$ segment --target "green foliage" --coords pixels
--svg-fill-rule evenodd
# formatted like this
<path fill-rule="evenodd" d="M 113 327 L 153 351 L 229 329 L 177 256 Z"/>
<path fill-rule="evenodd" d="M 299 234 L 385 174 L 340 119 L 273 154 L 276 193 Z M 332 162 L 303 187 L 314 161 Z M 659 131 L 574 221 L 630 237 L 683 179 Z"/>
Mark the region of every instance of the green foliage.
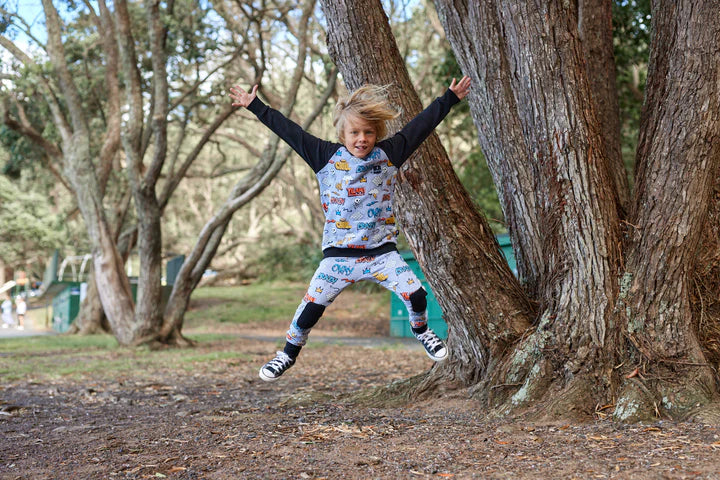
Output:
<path fill-rule="evenodd" d="M 271 245 L 260 255 L 258 262 L 259 276 L 261 280 L 270 280 L 279 279 L 293 281 L 308 281 L 311 277 L 322 259 L 322 252 L 318 245 L 308 242 L 300 243 L 275 243 Z"/>
<path fill-rule="evenodd" d="M 28 259 L 38 251 L 49 252 L 59 247 L 66 241 L 67 234 L 62 216 L 52 213 L 45 198 L 36 192 L 22 189 L 19 182 L 13 183 L 8 177 L 0 176 L 0 229 L 3 233 L 0 239 L 0 256 L 6 263 L 11 265 Z"/>
<path fill-rule="evenodd" d="M 14 64 L 12 66 L 18 75 L 13 77 L 12 91 L 13 101 L 6 101 L 7 112 L 10 117 L 19 118 L 19 109 L 15 100 L 22 105 L 23 112 L 31 124 L 47 139 L 52 142 L 56 142 L 60 139 L 56 129 L 52 122 L 47 121 L 51 116 L 47 103 L 42 101 L 38 89 L 38 76 L 47 74 L 43 65 L 36 66 L 31 69 Z M 44 151 L 34 142 L 3 124 L 0 128 L 0 148 L 6 153 L 2 165 L 2 173 L 15 179 L 19 178 L 23 171 L 31 171 L 35 172 L 43 169 L 42 162 Z M 2 97 L 10 95 L 5 91 L 0 91 Z"/>
<path fill-rule="evenodd" d="M 19 134 L 5 125 L 0 125 L 0 145 L 6 146 L 7 158 L 6 162 L 2 167 L 2 174 L 14 179 L 20 178 L 23 169 L 31 167 L 34 165 L 33 159 L 38 160 L 41 158 L 42 150 L 24 136 Z"/>
<path fill-rule="evenodd" d="M 480 149 L 475 149 L 469 154 L 468 158 L 456 164 L 455 168 L 461 182 L 470 195 L 477 208 L 485 215 L 494 231 L 498 233 L 506 231 L 504 217 L 495 186 L 484 156 Z M 471 118 L 467 101 L 455 106 L 448 117 L 450 121 L 460 119 L 457 134 L 469 142 L 476 143 L 477 132 Z M 452 51 L 448 49 L 434 69 L 434 73 L 437 78 L 445 81 L 449 78 L 461 78 L 463 74 Z"/>
<path fill-rule="evenodd" d="M 501 233 L 506 231 L 504 217 L 493 180 L 486 163 L 484 155 L 479 151 L 473 151 L 466 161 L 457 169 L 459 177 L 463 185 L 470 195 L 474 203 L 485 216 L 489 222 L 491 227 L 495 233 Z"/>

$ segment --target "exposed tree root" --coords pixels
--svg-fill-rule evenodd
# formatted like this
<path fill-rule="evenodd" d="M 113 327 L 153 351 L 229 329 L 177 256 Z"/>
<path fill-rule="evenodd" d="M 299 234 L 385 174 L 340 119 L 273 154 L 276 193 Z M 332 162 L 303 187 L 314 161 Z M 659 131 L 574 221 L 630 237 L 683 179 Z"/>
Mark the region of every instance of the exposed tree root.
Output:
<path fill-rule="evenodd" d="M 292 407 L 309 407 L 317 404 L 334 400 L 334 397 L 328 394 L 315 391 L 308 392 L 301 392 L 290 396 L 281 402 L 281 405 Z"/>
<path fill-rule="evenodd" d="M 628 423 L 634 423 L 646 421 L 654 421 L 658 419 L 660 413 L 657 407 L 659 398 L 640 381 L 635 378 L 631 378 L 623 385 L 613 413 L 613 418 L 619 422 Z"/>
<path fill-rule="evenodd" d="M 543 401 L 537 407 L 533 407 L 530 411 L 536 420 L 556 420 L 560 419 L 569 420 L 586 421 L 593 418 L 599 403 L 594 393 L 596 383 L 594 378 L 583 375 L 575 378 L 566 386 L 556 388 L 552 386 L 546 390 Z"/>
<path fill-rule="evenodd" d="M 427 375 L 427 372 L 410 378 L 396 381 L 386 385 L 360 391 L 345 399 L 349 403 L 367 407 L 386 408 L 395 407 L 407 404 L 418 398 L 417 389 Z"/>
<path fill-rule="evenodd" d="M 184 336 L 181 332 L 177 331 L 164 338 L 160 338 L 157 334 L 144 337 L 136 341 L 134 345 L 139 346 L 143 345 L 146 346 L 152 350 L 159 350 L 169 348 L 189 348 L 194 347 L 198 344 L 193 340 Z"/>
<path fill-rule="evenodd" d="M 699 423 L 715 425 L 720 425 L 720 399 L 697 408 L 696 408 L 688 414 L 684 420 Z"/>

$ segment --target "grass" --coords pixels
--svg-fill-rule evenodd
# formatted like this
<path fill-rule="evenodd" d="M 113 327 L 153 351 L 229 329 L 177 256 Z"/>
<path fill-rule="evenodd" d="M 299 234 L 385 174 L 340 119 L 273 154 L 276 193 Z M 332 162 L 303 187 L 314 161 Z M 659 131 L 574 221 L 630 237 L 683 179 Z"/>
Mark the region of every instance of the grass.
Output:
<path fill-rule="evenodd" d="M 170 365 L 180 370 L 192 371 L 201 364 L 224 363 L 245 359 L 242 353 L 235 351 L 231 342 L 233 335 L 226 333 L 210 333 L 214 324 L 226 322 L 238 323 L 259 322 L 281 319 L 285 322 L 292 317 L 307 287 L 301 283 L 273 282 L 234 287 L 208 287 L 197 289 L 193 294 L 193 309 L 187 312 L 185 319 L 186 332 L 192 332 L 187 336 L 199 343 L 197 348 L 156 350 L 120 346 L 112 335 L 97 335 L 85 336 L 69 335 L 22 337 L 0 339 L 0 385 L 20 380 L 29 381 L 50 381 L 62 378 L 82 378 L 86 376 L 109 379 L 124 375 L 135 376 L 140 372 L 152 372 Z M 363 308 L 389 310 L 389 296 L 375 298 L 375 302 L 359 306 L 351 305 L 351 309 Z"/>
<path fill-rule="evenodd" d="M 169 365 L 188 371 L 194 370 L 198 364 L 209 363 L 243 358 L 242 353 L 235 351 L 229 342 L 225 345 L 219 342 L 230 337 L 226 334 L 195 334 L 190 337 L 197 341 L 200 348 L 204 345 L 215 344 L 212 351 L 202 351 L 198 348 L 184 349 L 151 350 L 147 348 L 136 348 L 120 347 L 112 335 L 72 336 L 51 336 L 23 337 L 0 340 L 0 383 L 5 384 L 18 380 L 50 380 L 68 377 L 79 378 L 88 375 L 111 378 L 124 373 L 132 374 L 138 371 L 152 371 L 156 366 L 163 367 Z"/>
<path fill-rule="evenodd" d="M 50 381 L 62 378 L 80 378 L 91 375 L 97 378 L 114 378 L 120 375 L 133 375 L 140 371 L 147 372 L 170 365 L 182 370 L 191 371 L 201 364 L 211 364 L 221 361 L 225 362 L 243 358 L 243 354 L 233 349 L 231 342 L 226 342 L 233 337 L 226 333 L 205 333 L 203 327 L 209 327 L 216 322 L 248 323 L 291 318 L 306 288 L 303 284 L 273 282 L 236 287 L 208 287 L 196 289 L 192 298 L 199 307 L 186 313 L 185 327 L 194 327 L 188 337 L 198 342 L 198 348 L 182 349 L 152 350 L 145 348 L 130 348 L 120 346 L 112 335 L 95 335 L 87 336 L 67 335 L 24 337 L 0 339 L 0 385 L 20 380 L 33 381 Z M 211 345 L 213 350 L 205 348 Z"/>
<path fill-rule="evenodd" d="M 210 321 L 237 323 L 259 322 L 278 319 L 292 318 L 301 298 L 305 294 L 306 285 L 299 283 L 260 283 L 237 287 L 212 287 L 198 288 L 191 297 L 203 307 L 198 310 L 193 309 L 187 312 L 185 318 L 186 325 L 193 326 Z"/>

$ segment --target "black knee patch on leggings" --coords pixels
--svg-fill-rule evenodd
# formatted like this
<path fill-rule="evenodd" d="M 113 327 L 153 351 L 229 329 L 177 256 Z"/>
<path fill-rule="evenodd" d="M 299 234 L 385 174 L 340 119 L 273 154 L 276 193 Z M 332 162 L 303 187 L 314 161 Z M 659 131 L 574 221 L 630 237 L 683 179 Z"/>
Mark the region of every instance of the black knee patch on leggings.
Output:
<path fill-rule="evenodd" d="M 409 298 L 411 303 L 412 311 L 419 313 L 425 311 L 427 307 L 427 299 L 426 301 L 427 292 L 421 287 L 420 289 L 412 293 Z"/>
<path fill-rule="evenodd" d="M 326 307 L 322 305 L 312 302 L 308 302 L 300 315 L 297 320 L 297 326 L 302 329 L 309 329 L 313 327 L 317 322 L 323 314 Z"/>

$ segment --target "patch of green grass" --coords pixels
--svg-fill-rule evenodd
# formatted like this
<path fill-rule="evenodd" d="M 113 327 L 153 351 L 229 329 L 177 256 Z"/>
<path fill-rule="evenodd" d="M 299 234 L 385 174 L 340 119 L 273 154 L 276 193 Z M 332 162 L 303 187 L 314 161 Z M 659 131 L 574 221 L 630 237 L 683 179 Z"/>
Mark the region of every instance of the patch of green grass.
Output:
<path fill-rule="evenodd" d="M 291 318 L 295 311 L 305 291 L 306 286 L 299 283 L 285 283 L 259 283 L 237 287 L 204 287 L 195 290 L 192 297 L 201 308 L 189 310 L 185 316 L 186 325 L 196 325 L 211 321 L 237 323 L 260 322 L 271 320 Z"/>
<path fill-rule="evenodd" d="M 37 352 L 47 352 L 60 350 L 85 349 L 106 349 L 118 346 L 118 344 L 115 338 L 110 335 L 100 335 L 84 336 L 70 335 L 66 336 L 62 335 L 49 335 L 47 336 L 19 337 L 4 339 L 0 339 L 0 354 L 12 352 L 32 353 Z"/>
<path fill-rule="evenodd" d="M 247 358 L 241 353 L 234 350 L 230 344 L 216 348 L 209 352 L 201 351 L 197 348 L 179 348 L 160 350 L 151 350 L 147 348 L 120 347 L 111 335 L 94 335 L 92 336 L 47 336 L 14 338 L 0 341 L 0 383 L 6 383 L 18 380 L 48 380 L 66 377 L 81 377 L 87 375 L 97 378 L 112 378 L 120 374 L 133 374 L 137 372 L 147 372 L 170 365 L 190 372 L 200 364 Z M 191 337 L 200 344 L 220 342 L 230 338 L 225 334 L 196 334 Z"/>

